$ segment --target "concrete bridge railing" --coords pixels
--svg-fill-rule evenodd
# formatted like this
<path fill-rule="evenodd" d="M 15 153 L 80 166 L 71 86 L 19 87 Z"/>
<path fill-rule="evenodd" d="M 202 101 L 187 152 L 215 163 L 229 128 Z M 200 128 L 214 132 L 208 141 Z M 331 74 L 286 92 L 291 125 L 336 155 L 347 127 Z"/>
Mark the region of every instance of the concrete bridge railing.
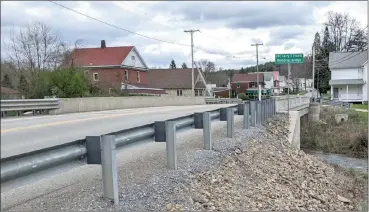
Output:
<path fill-rule="evenodd" d="M 290 110 L 294 110 L 298 111 L 300 110 L 308 107 L 310 102 L 310 97 L 306 96 L 292 96 L 291 94 L 289 101 L 290 106 Z M 276 99 L 276 108 L 277 112 L 281 112 L 289 110 L 288 109 L 288 97 L 286 96 L 276 96 L 271 98 Z"/>

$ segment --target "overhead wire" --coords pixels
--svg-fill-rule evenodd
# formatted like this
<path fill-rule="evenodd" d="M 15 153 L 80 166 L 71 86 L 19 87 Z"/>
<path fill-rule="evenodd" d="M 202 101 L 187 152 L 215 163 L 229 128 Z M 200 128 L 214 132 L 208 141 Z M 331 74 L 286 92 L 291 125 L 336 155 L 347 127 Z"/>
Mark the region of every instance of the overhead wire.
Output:
<path fill-rule="evenodd" d="M 178 43 L 173 41 L 169 41 L 152 37 L 142 34 L 126 29 L 109 23 L 83 13 L 77 11 L 68 7 L 58 3 L 50 0 L 50 2 L 58 6 L 73 12 L 86 17 L 94 20 L 104 24 L 115 28 L 132 34 L 154 40 L 165 43 L 173 44 L 174 45 L 178 45 L 182 46 L 191 47 L 191 45 L 189 44 Z M 227 57 L 226 55 L 222 55 L 222 54 L 206 50 L 198 47 L 194 47 L 194 49 L 196 49 L 209 53 L 209 54 L 213 54 L 225 56 Z"/>

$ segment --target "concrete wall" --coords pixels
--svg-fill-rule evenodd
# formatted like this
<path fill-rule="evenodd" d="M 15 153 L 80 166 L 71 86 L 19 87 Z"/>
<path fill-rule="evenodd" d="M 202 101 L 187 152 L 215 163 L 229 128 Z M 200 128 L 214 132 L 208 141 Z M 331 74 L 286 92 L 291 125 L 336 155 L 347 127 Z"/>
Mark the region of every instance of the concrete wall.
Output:
<path fill-rule="evenodd" d="M 79 112 L 99 111 L 119 109 L 138 108 L 150 107 L 171 106 L 196 105 L 200 105 L 205 104 L 204 97 L 185 97 L 167 96 L 155 97 L 136 96 L 132 97 L 102 97 L 80 98 L 59 98 L 60 108 L 56 110 L 50 112 L 50 114 L 59 114 Z"/>

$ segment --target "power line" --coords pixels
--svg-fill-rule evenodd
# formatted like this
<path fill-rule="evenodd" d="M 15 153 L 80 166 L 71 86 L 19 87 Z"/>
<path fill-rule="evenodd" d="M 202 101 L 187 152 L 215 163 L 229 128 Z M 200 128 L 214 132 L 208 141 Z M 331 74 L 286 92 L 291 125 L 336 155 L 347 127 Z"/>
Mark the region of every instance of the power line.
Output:
<path fill-rule="evenodd" d="M 70 8 L 60 4 L 53 1 L 50 1 L 50 2 L 55 4 L 66 9 L 79 14 L 83 16 L 87 17 L 94 20 L 107 25 L 124 31 L 129 33 L 133 34 L 150 39 L 155 40 L 161 42 L 178 45 L 185 46 L 190 46 L 190 45 L 173 42 L 164 40 L 151 37 L 141 34 L 134 32 L 130 30 L 126 29 L 120 27 L 106 22 L 101 20 L 87 15 L 79 12 Z"/>
<path fill-rule="evenodd" d="M 115 28 L 129 33 L 137 35 L 143 37 L 161 42 L 166 43 L 183 46 L 189 47 L 192 45 L 185 44 L 169 41 L 164 40 L 156 38 L 155 38 L 138 33 L 132 31 L 106 22 L 101 20 L 85 14 L 77 11 L 65 6 L 60 4 L 53 1 L 49 1 L 52 3 L 65 9 L 69 10 L 78 14 L 94 20 L 104 24 Z M 208 53 L 212 54 L 221 55 L 226 57 L 230 57 L 229 55 L 225 55 L 203 49 L 198 47 L 193 47 L 196 49 L 201 50 Z"/>
<path fill-rule="evenodd" d="M 190 47 L 191 45 L 173 42 L 151 37 L 138 33 L 132 31 L 106 22 L 101 20 L 85 14 L 77 11 L 65 6 L 60 4 L 53 1 L 50 1 L 50 2 L 55 4 L 56 5 L 81 15 L 99 22 L 104 24 L 115 28 L 129 33 L 137 35 L 143 37 L 161 42 L 166 43 L 183 46 Z M 221 55 L 226 57 L 230 57 L 232 56 L 228 55 L 221 54 L 203 49 L 198 47 L 194 47 L 194 49 L 197 49 L 205 52 L 210 54 Z"/>

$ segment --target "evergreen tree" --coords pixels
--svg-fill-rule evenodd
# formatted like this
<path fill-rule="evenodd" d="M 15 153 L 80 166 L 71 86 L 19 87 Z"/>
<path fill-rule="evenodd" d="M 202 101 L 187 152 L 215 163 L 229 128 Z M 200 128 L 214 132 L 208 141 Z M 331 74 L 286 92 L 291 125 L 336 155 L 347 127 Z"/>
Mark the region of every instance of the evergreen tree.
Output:
<path fill-rule="evenodd" d="M 188 68 L 185 62 L 182 63 L 182 68 L 185 69 L 187 69 Z"/>
<path fill-rule="evenodd" d="M 314 40 L 313 45 L 315 47 L 315 51 L 316 55 L 320 50 L 321 46 L 320 34 L 317 32 L 316 32 Z"/>
<path fill-rule="evenodd" d="M 241 66 L 240 73 L 246 73 L 246 70 L 242 67 Z"/>
<path fill-rule="evenodd" d="M 331 42 L 330 35 L 328 28 L 329 27 L 325 27 L 322 44 L 318 50 L 316 56 L 316 61 L 315 65 L 320 67 L 319 70 L 317 68 L 315 71 L 314 87 L 318 90 L 320 94 L 325 93 L 330 89 L 329 81 L 331 76 L 331 72 L 328 66 L 329 53 L 334 50 L 333 43 Z M 317 44 L 316 39 L 317 41 L 317 37 L 315 37 L 314 42 L 314 44 Z"/>
<path fill-rule="evenodd" d="M 172 60 L 169 67 L 171 69 L 176 69 L 176 64 L 174 60 L 172 58 Z"/>
<path fill-rule="evenodd" d="M 3 87 L 12 88 L 13 88 L 13 86 L 9 77 L 7 73 L 6 75 L 5 73 L 4 78 L 1 84 L 2 84 Z"/>
<path fill-rule="evenodd" d="M 19 79 L 19 81 L 18 88 L 21 93 L 24 94 L 28 91 L 29 85 L 24 75 L 21 75 Z"/>

